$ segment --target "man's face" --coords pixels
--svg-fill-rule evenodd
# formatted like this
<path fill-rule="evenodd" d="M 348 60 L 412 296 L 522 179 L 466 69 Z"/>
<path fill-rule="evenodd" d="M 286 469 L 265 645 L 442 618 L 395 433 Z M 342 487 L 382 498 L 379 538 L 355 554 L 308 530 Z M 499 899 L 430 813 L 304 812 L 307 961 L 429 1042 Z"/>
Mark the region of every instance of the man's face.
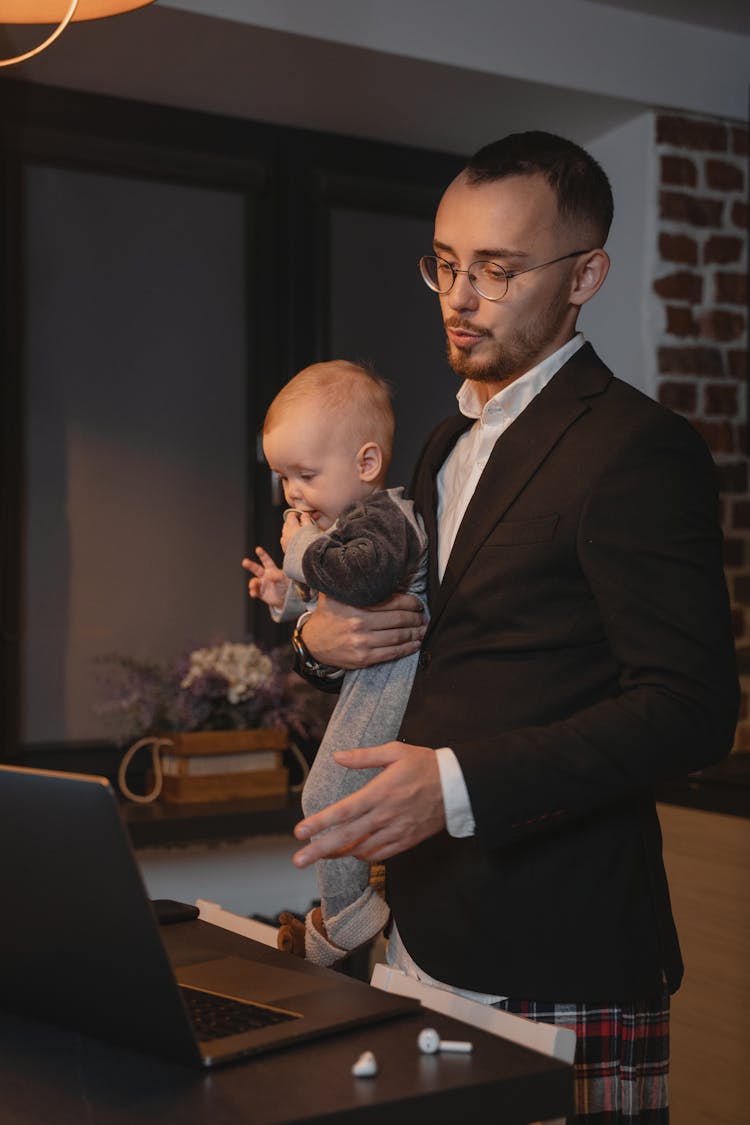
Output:
<path fill-rule="evenodd" d="M 578 308 L 568 303 L 575 260 L 555 264 L 510 280 L 506 296 L 496 303 L 476 294 L 465 274 L 459 274 L 449 292 L 439 296 L 446 331 L 448 360 L 459 376 L 487 384 L 492 394 L 555 351 L 573 335 Z M 434 252 L 459 269 L 466 270 L 472 262 L 488 258 L 510 271 L 526 269 L 575 250 L 574 232 L 560 222 L 554 193 L 541 175 L 511 177 L 492 183 L 472 185 L 461 176 L 449 186 L 438 208 L 435 225 Z"/>

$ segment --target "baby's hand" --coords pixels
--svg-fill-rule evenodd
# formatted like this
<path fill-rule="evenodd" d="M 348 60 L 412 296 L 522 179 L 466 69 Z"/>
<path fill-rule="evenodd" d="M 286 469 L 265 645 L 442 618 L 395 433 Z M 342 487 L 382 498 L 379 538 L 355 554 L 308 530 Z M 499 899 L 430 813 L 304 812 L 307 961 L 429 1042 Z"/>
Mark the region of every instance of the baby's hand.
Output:
<path fill-rule="evenodd" d="M 287 590 L 290 580 L 276 564 L 263 548 L 257 547 L 255 552 L 261 562 L 248 558 L 242 559 L 242 566 L 253 575 L 248 584 L 248 590 L 251 598 L 259 598 L 267 605 L 279 608 L 284 605 Z"/>
<path fill-rule="evenodd" d="M 282 550 L 286 553 L 290 544 L 294 537 L 303 526 L 315 526 L 315 523 L 311 516 L 306 512 L 294 509 L 286 509 L 281 538 L 281 542 Z"/>

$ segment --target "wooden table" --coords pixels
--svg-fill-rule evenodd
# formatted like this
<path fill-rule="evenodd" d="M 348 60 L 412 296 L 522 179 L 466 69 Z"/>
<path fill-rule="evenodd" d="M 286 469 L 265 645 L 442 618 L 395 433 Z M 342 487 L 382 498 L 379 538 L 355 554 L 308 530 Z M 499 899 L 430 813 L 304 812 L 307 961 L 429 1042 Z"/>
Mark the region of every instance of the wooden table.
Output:
<path fill-rule="evenodd" d="M 451 1125 L 489 1120 L 504 1125 L 522 1125 L 566 1115 L 572 1104 L 572 1067 L 437 1014 L 420 1013 L 295 1046 L 210 1072 L 195 1071 L 55 1028 L 0 1012 L 1 1125 L 158 1125 L 363 1125 L 367 1123 Z M 242 955 L 248 940 L 199 921 L 163 927 L 164 939 L 174 960 L 184 960 L 194 947 Z M 435 1026 L 444 1038 L 472 1039 L 475 1051 L 470 1055 L 421 1055 L 416 1046 L 417 1032 L 426 1025 Z M 350 1066 L 366 1048 L 375 1052 L 380 1070 L 375 1079 L 354 1079 Z M 253 943 L 254 952 L 269 959 L 279 956 L 275 951 Z"/>

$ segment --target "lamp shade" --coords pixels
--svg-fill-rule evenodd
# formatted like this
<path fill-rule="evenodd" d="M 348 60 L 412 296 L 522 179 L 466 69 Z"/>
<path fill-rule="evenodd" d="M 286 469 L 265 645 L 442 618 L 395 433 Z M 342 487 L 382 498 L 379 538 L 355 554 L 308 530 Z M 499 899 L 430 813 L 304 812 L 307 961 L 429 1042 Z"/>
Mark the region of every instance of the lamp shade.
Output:
<path fill-rule="evenodd" d="M 0 0 L 0 24 L 60 24 L 70 6 L 70 0 Z M 112 16 L 146 6 L 154 0 L 80 0 L 71 21 L 82 21 Z"/>

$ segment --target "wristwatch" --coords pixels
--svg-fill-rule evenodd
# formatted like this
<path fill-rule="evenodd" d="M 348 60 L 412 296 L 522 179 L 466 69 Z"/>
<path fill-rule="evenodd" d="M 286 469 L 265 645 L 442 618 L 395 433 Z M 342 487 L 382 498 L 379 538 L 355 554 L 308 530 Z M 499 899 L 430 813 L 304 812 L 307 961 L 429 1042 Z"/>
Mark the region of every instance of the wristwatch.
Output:
<path fill-rule="evenodd" d="M 338 687 L 338 682 L 343 678 L 345 670 L 331 665 L 327 665 L 317 661 L 307 648 L 302 637 L 302 629 L 311 615 L 310 610 L 301 615 L 293 632 L 291 641 L 295 656 L 295 670 L 305 678 L 312 678 L 319 682 Z"/>

